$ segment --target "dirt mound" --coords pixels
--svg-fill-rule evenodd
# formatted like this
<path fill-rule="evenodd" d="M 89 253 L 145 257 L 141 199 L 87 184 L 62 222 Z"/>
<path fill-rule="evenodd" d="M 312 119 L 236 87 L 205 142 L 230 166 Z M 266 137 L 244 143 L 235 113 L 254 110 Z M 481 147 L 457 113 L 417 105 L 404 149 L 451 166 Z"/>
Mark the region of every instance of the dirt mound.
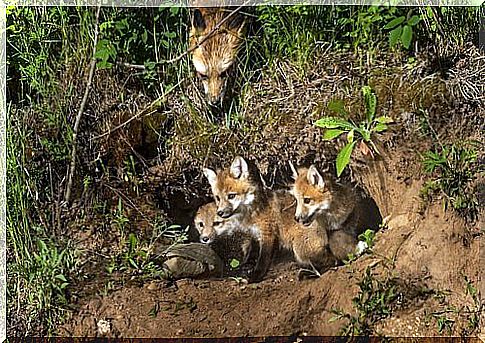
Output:
<path fill-rule="evenodd" d="M 466 334 L 473 313 L 479 313 L 480 307 L 466 291 L 465 277 L 476 285 L 480 276 L 478 228 L 468 229 L 462 220 L 449 213 L 445 213 L 439 203 L 424 207 L 419 197 L 422 181 L 411 177 L 415 171 L 400 162 L 407 152 L 403 149 L 368 165 L 358 178 L 376 201 L 388 226 L 377 233 L 373 253 L 364 255 L 352 263 L 328 271 L 320 279 L 297 281 L 297 265 L 288 262 L 276 264 L 261 283 L 248 285 L 237 279 L 207 280 L 182 280 L 172 283 L 154 281 L 142 286 L 127 286 L 106 295 L 80 301 L 79 310 L 59 331 L 59 335 L 97 336 L 101 334 L 99 327 L 103 325 L 109 327 L 103 333 L 110 337 L 212 337 L 290 335 L 336 335 L 342 327 L 349 327 L 347 318 L 363 316 L 372 326 L 374 332 L 395 336 L 429 336 L 438 334 Z M 364 303 L 376 295 L 387 294 L 392 286 L 389 304 L 381 304 L 389 309 L 392 316 L 360 311 L 352 299 L 358 296 Z M 366 275 L 370 284 L 362 285 Z M 335 321 L 338 312 L 343 316 Z"/>

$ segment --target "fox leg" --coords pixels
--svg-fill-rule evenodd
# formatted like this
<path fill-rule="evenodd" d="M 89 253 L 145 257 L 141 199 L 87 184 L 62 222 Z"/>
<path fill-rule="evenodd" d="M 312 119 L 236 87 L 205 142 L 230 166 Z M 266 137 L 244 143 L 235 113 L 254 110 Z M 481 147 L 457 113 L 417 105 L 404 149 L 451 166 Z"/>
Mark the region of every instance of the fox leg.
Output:
<path fill-rule="evenodd" d="M 317 278 L 321 277 L 321 274 L 315 267 L 311 262 L 307 263 L 309 264 L 310 269 L 302 268 L 298 271 L 298 279 L 300 280 L 312 278 Z"/>
<path fill-rule="evenodd" d="M 250 239 L 242 244 L 241 251 L 242 249 L 242 265 L 246 264 L 250 256 L 252 249 L 252 242 Z"/>
<path fill-rule="evenodd" d="M 250 278 L 249 282 L 253 283 L 261 281 L 269 268 L 273 255 L 274 245 L 274 241 L 273 240 L 266 242 L 260 242 L 260 248 L 258 260 Z"/>
<path fill-rule="evenodd" d="M 342 261 L 346 259 L 348 254 L 354 252 L 358 241 L 354 235 L 343 230 L 339 230 L 330 232 L 329 242 L 329 246 L 332 253 L 338 261 Z"/>

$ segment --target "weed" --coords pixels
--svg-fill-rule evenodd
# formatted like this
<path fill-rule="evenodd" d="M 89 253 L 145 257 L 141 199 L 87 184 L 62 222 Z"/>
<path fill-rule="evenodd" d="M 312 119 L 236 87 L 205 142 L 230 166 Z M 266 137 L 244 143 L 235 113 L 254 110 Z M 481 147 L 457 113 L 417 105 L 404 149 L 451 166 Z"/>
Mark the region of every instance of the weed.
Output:
<path fill-rule="evenodd" d="M 432 151 L 426 151 L 422 157 L 422 161 L 424 170 L 429 176 L 433 176 L 433 179 L 426 182 L 421 192 L 421 196 L 426 199 L 430 199 L 433 194 L 439 193 L 443 198 L 443 205 L 445 209 L 452 208 L 469 220 L 474 220 L 477 218 L 479 205 L 477 195 L 471 188 L 478 175 L 484 171 L 483 167 L 477 160 L 477 152 L 475 148 L 480 143 L 472 142 L 468 143 L 447 145 Z"/>
<path fill-rule="evenodd" d="M 348 254 L 346 260 L 343 260 L 344 264 L 349 265 L 357 259 L 361 255 L 367 252 L 372 252 L 372 248 L 374 245 L 375 231 L 368 229 L 357 237 L 359 241 L 356 248 L 355 252 Z"/>
<path fill-rule="evenodd" d="M 391 47 L 395 47 L 397 43 L 401 43 L 406 49 L 409 49 L 413 36 L 413 27 L 419 23 L 421 19 L 419 15 L 412 15 L 413 12 L 411 8 L 408 12 L 406 16 L 400 16 L 393 19 L 387 24 L 384 27 L 384 29 L 391 29 L 389 36 L 389 42 Z"/>
<path fill-rule="evenodd" d="M 370 335 L 374 334 L 374 324 L 383 319 L 391 315 L 393 303 L 397 300 L 398 296 L 396 281 L 393 277 L 388 277 L 382 281 L 374 277 L 370 267 L 367 267 L 362 279 L 358 284 L 360 290 L 357 296 L 351 300 L 357 312 L 356 316 L 333 308 L 332 312 L 337 315 L 330 320 L 332 321 L 344 319 L 348 322 L 340 329 L 340 334 L 345 336 L 364 335 Z"/>
<path fill-rule="evenodd" d="M 362 90 L 366 112 L 364 121 L 358 124 L 338 117 L 325 117 L 316 121 L 314 125 L 326 129 L 324 133 L 324 139 L 329 140 L 335 139 L 344 133 L 347 133 L 347 143 L 342 149 L 337 156 L 336 163 L 337 174 L 339 177 L 350 161 L 351 155 L 356 144 L 359 143 L 360 150 L 366 155 L 372 155 L 379 152 L 372 139 L 375 134 L 387 130 L 388 126 L 393 120 L 386 116 L 375 117 L 376 113 L 377 99 L 372 89 L 368 86 L 364 86 Z M 348 117 L 348 114 L 344 107 L 344 104 L 340 101 L 331 101 L 328 106 L 329 110 L 336 112 L 342 116 Z"/>

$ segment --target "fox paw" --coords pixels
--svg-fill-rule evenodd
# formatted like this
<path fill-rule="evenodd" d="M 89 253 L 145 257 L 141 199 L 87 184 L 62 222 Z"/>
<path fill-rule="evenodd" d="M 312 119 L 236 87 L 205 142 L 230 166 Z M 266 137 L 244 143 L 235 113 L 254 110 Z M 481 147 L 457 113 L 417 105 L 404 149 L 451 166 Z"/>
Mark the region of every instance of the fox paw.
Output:
<path fill-rule="evenodd" d="M 299 281 L 309 279 L 313 279 L 318 278 L 322 275 L 321 274 L 313 270 L 304 269 L 300 269 L 298 272 L 298 277 Z"/>

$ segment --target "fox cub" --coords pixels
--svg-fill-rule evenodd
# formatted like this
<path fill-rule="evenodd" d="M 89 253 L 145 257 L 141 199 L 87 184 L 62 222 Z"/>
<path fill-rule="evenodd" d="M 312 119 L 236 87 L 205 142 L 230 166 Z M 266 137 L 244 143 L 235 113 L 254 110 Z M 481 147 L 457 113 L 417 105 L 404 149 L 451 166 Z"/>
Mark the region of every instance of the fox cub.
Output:
<path fill-rule="evenodd" d="M 315 226 L 308 229 L 295 221 L 291 212 L 285 209 L 285 205 L 294 201 L 290 195 L 283 195 L 268 191 L 263 187 L 259 170 L 253 164 L 249 164 L 241 157 L 236 157 L 230 168 L 216 172 L 210 169 L 204 169 L 204 173 L 210 183 L 217 207 L 216 212 L 217 216 L 223 219 L 232 219 L 246 232 L 252 235 L 258 243 L 259 247 L 258 259 L 250 281 L 255 282 L 260 281 L 268 270 L 275 249 L 278 245 L 293 252 L 297 261 L 302 265 L 311 267 L 311 269 L 317 272 L 331 263 L 331 256 L 328 249 L 327 231 L 319 226 Z"/>
<path fill-rule="evenodd" d="M 295 180 L 292 191 L 297 203 L 295 214 L 295 220 L 307 227 L 315 227 L 326 228 L 331 252 L 338 260 L 342 261 L 351 253 L 355 252 L 358 241 L 358 236 L 367 229 L 377 230 L 382 219 L 375 203 L 371 199 L 363 197 L 352 188 L 335 182 L 330 178 L 324 178 L 313 164 L 310 168 L 301 168 L 297 170 L 291 165 L 293 172 L 293 176 Z"/>
<path fill-rule="evenodd" d="M 253 237 L 246 232 L 244 232 L 235 220 L 230 218 L 224 219 L 217 216 L 216 211 L 217 207 L 213 201 L 200 207 L 197 212 L 193 222 L 199 234 L 200 243 L 209 244 L 223 260 L 237 259 L 243 266 L 248 260 L 252 251 L 253 241 Z"/>
<path fill-rule="evenodd" d="M 246 32 L 246 17 L 240 13 L 233 13 L 228 19 L 228 15 L 232 11 L 222 7 L 214 8 L 208 8 L 200 7 L 192 10 L 191 17 L 191 28 L 189 36 L 189 42 L 192 59 L 192 62 L 202 83 L 207 100 L 212 105 L 219 105 L 222 101 L 227 88 L 231 73 L 234 71 L 234 65 L 239 50 Z"/>

